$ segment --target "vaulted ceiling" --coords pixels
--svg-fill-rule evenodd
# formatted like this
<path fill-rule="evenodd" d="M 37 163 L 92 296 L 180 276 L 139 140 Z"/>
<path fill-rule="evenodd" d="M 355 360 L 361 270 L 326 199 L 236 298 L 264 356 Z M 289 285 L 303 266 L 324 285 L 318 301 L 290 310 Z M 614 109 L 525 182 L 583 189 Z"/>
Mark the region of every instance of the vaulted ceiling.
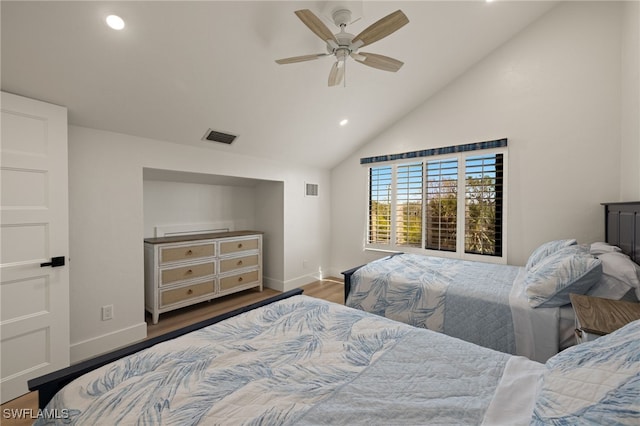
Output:
<path fill-rule="evenodd" d="M 433 95 L 554 6 L 556 2 L 530 1 L 345 1 L 108 1 L 1 1 L 1 80 L 2 90 L 68 107 L 70 124 L 155 139 L 325 168 L 330 168 Z M 334 33 L 339 31 L 330 18 L 332 9 L 350 7 L 356 20 L 346 30 L 355 35 L 379 19 L 400 8 L 411 22 L 391 35 L 367 47 L 366 51 L 393 57 L 405 63 L 397 73 L 382 71 L 348 60 L 346 70 L 346 85 L 328 88 L 327 79 L 333 62 L 330 56 L 296 64 L 278 65 L 274 59 L 325 52 L 325 44 L 298 19 L 293 11 L 310 8 Z M 208 128 L 240 136 L 230 145 L 201 141 Z M 127 24 L 122 31 L 114 31 L 103 23 L 108 14 L 119 14 Z M 345 127 L 338 124 L 345 118 L 350 121 Z"/>

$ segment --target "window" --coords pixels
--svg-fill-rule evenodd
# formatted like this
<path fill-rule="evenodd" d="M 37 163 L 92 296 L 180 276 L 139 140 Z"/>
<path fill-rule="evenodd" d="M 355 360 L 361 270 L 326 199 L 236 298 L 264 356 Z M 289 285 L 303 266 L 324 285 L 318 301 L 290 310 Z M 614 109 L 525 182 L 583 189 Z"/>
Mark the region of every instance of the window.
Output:
<path fill-rule="evenodd" d="M 457 158 L 441 160 L 427 161 L 427 173 L 426 180 L 427 184 L 426 213 L 426 235 L 425 248 L 435 250 L 456 251 L 457 229 L 457 206 L 458 172 Z"/>
<path fill-rule="evenodd" d="M 392 166 L 371 168 L 369 175 L 369 234 L 368 239 L 369 243 L 378 244 L 390 244 L 391 240 L 391 210 Z"/>
<path fill-rule="evenodd" d="M 422 235 L 422 163 L 412 163 L 414 164 L 400 165 L 397 168 L 396 201 L 395 205 L 396 229 L 395 235 L 397 246 L 421 247 Z"/>
<path fill-rule="evenodd" d="M 409 162 L 397 161 L 392 164 L 369 167 L 369 202 L 367 247 L 378 248 L 404 251 L 408 248 L 431 250 L 454 253 L 460 257 L 477 255 L 501 257 L 503 253 L 503 231 L 504 167 L 506 150 L 495 150 L 480 152 L 476 150 L 442 155 L 426 155 L 419 162 L 414 158 Z"/>
<path fill-rule="evenodd" d="M 502 256 L 502 210 L 503 188 L 503 154 L 495 154 L 493 155 L 476 156 L 467 158 L 465 168 L 466 172 L 465 191 L 465 253 Z"/>

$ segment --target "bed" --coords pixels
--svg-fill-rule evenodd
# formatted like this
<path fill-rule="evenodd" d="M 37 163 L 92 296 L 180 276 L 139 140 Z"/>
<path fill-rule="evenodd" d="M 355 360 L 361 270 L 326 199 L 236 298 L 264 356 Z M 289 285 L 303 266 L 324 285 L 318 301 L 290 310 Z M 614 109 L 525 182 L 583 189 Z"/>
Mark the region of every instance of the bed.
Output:
<path fill-rule="evenodd" d="M 542 362 L 575 343 L 574 328 L 575 324 L 574 313 L 569 300 L 569 293 L 587 294 L 618 299 L 630 296 L 636 300 L 640 295 L 636 261 L 640 253 L 636 237 L 640 230 L 636 225 L 640 203 L 605 203 L 606 241 L 587 245 L 578 243 L 575 239 L 554 240 L 540 245 L 531 255 L 524 267 L 427 256 L 408 253 L 395 254 L 343 272 L 345 279 L 345 302 L 349 306 L 419 327 L 436 331 L 506 353 L 520 355 Z"/>
<path fill-rule="evenodd" d="M 465 424 L 509 425 L 542 424 L 606 424 L 638 424 L 640 417 L 640 320 L 609 335 L 567 350 L 543 364 L 489 349 L 438 333 L 323 300 L 295 294 L 146 348 L 85 372 L 60 389 L 44 409 L 36 424 L 165 424 L 180 425 L 201 424 L 246 425 Z"/>
<path fill-rule="evenodd" d="M 141 342 L 29 381 L 29 390 L 40 392 L 37 425 L 54 424 L 176 424 L 314 425 L 323 424 L 484 424 L 488 425 L 597 424 L 637 425 L 640 421 L 640 319 L 592 342 L 576 345 L 550 358 L 545 364 L 486 348 L 463 340 L 356 309 L 302 295 L 298 289 L 159 337 Z"/>

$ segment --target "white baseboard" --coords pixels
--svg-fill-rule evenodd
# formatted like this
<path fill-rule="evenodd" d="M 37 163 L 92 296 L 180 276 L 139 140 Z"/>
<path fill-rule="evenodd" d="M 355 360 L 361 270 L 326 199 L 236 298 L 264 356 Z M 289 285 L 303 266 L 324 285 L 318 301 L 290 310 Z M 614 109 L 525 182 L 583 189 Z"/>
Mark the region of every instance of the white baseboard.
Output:
<path fill-rule="evenodd" d="M 339 278 L 343 281 L 343 277 L 342 272 L 346 270 L 347 269 L 339 269 L 335 267 L 329 267 L 323 274 L 325 278 L 328 277 L 332 277 Z"/>
<path fill-rule="evenodd" d="M 263 276 L 263 286 L 274 290 L 282 292 L 284 287 L 284 284 L 282 280 L 278 280 Z"/>
<path fill-rule="evenodd" d="M 263 286 L 279 291 L 283 292 L 291 290 L 305 285 L 321 279 L 317 274 L 312 274 L 303 276 L 290 280 L 285 281 L 272 279 L 268 277 L 263 277 Z"/>
<path fill-rule="evenodd" d="M 133 326 L 90 339 L 85 340 L 81 342 L 71 344 L 70 351 L 70 360 L 71 364 L 77 363 L 131 344 L 142 340 L 147 337 L 147 326 L 146 321 Z"/>

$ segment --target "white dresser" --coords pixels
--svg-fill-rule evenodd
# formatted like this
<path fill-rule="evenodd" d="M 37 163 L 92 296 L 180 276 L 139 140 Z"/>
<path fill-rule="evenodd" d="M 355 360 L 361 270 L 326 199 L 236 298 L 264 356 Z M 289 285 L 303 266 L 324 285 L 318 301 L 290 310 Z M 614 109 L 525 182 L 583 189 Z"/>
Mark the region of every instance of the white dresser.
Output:
<path fill-rule="evenodd" d="M 247 289 L 257 287 L 262 291 L 262 233 L 257 231 L 236 231 L 228 232 L 153 238 L 144 239 L 145 253 L 145 309 L 152 314 L 153 324 L 157 323 L 161 313 L 198 303 Z"/>

